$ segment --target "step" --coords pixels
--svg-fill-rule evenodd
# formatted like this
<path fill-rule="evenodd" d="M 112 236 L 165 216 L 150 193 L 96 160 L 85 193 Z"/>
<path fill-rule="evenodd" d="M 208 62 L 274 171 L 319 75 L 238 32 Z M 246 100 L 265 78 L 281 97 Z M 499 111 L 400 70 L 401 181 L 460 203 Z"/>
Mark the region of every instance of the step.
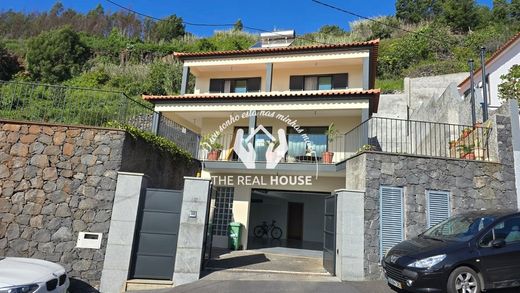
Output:
<path fill-rule="evenodd" d="M 150 290 L 165 289 L 173 287 L 173 282 L 171 281 L 165 280 L 161 280 L 139 279 L 132 279 L 127 281 L 126 280 L 125 288 L 125 292 L 132 291 Z"/>

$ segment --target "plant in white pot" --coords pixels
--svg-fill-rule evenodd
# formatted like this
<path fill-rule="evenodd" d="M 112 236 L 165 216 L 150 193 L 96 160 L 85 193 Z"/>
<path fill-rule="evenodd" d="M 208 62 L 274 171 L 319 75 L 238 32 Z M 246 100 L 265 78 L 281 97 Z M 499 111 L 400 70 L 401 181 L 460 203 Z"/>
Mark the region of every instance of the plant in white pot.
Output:
<path fill-rule="evenodd" d="M 333 142 L 339 132 L 336 128 L 333 121 L 325 132 L 326 133 L 329 144 Z M 326 151 L 322 153 L 322 157 L 323 163 L 330 164 L 332 163 L 333 159 L 334 153 L 329 151 Z"/>

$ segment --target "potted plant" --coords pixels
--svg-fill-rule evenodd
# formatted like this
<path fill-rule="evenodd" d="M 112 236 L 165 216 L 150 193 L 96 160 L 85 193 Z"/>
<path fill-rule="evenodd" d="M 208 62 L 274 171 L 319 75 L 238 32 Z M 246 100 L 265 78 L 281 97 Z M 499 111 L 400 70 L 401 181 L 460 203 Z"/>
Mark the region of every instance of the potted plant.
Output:
<path fill-rule="evenodd" d="M 485 150 L 486 149 L 482 148 L 480 140 L 477 140 L 476 143 L 473 154 L 474 153 L 477 160 L 484 160 L 485 158 Z"/>
<path fill-rule="evenodd" d="M 464 128 L 462 132 L 462 138 L 465 138 L 469 136 L 473 130 L 474 129 L 467 127 L 469 128 Z"/>
<path fill-rule="evenodd" d="M 461 158 L 471 160 L 475 160 L 475 156 L 474 152 L 473 152 L 475 148 L 474 145 L 462 145 L 460 146 L 461 152 Z"/>
<path fill-rule="evenodd" d="M 213 138 L 209 133 L 208 135 L 204 136 L 201 141 L 200 144 L 202 148 L 208 152 L 207 155 L 207 160 L 214 160 L 212 161 L 218 160 L 219 157 L 223 148 L 223 145 L 217 141 L 220 137 L 220 134 L 216 137 Z"/>
<path fill-rule="evenodd" d="M 327 136 L 329 144 L 330 143 L 332 143 L 334 141 L 335 137 L 339 132 L 336 128 L 333 122 L 332 122 L 329 126 L 325 133 Z M 331 164 L 333 160 L 334 153 L 329 151 L 326 151 L 322 153 L 322 158 L 323 162 L 327 164 Z"/>

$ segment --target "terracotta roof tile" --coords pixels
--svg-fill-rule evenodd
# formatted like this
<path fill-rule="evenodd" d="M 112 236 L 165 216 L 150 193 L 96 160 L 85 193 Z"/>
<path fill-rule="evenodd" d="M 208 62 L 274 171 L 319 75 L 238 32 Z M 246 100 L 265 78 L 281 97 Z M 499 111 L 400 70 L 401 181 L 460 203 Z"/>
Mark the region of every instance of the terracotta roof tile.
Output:
<path fill-rule="evenodd" d="M 299 46 L 295 46 L 272 48 L 254 48 L 243 50 L 216 51 L 208 52 L 175 52 L 174 56 L 182 60 L 183 59 L 202 57 L 219 57 L 237 55 L 247 55 L 264 54 L 275 53 L 294 52 L 335 49 L 352 48 L 359 47 L 378 46 L 380 41 L 379 39 L 363 42 L 359 42 L 336 44 L 325 44 L 315 45 Z"/>
<path fill-rule="evenodd" d="M 380 89 L 372 89 L 370 90 L 340 90 L 318 91 L 294 91 L 272 92 L 239 93 L 220 93 L 173 95 L 168 95 L 164 96 L 160 95 L 143 95 L 143 99 L 151 102 L 168 101 L 212 100 L 244 99 L 284 98 L 311 97 L 315 96 L 318 97 L 330 97 L 347 96 L 351 97 L 360 96 L 365 96 L 372 97 L 371 104 L 372 112 L 377 112 L 378 103 L 379 103 Z"/>

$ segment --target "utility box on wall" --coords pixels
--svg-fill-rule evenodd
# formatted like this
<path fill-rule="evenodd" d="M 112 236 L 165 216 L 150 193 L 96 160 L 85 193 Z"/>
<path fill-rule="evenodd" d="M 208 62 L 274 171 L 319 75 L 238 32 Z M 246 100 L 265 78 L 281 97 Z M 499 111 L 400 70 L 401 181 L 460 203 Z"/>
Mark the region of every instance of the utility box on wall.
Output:
<path fill-rule="evenodd" d="M 101 245 L 102 237 L 102 233 L 81 232 L 79 232 L 76 248 L 81 248 L 100 249 Z"/>

